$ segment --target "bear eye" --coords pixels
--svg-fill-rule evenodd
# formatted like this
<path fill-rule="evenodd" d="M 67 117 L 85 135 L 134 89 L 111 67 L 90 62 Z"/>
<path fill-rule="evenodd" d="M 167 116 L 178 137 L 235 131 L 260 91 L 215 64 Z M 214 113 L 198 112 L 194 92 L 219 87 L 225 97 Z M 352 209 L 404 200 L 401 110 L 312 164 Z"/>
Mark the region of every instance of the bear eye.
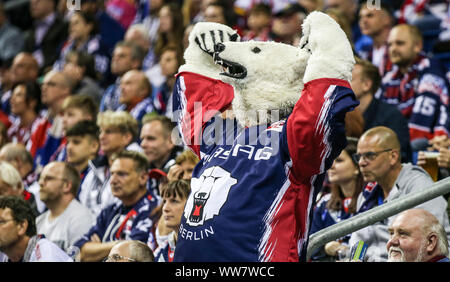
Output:
<path fill-rule="evenodd" d="M 251 50 L 253 53 L 257 53 L 261 52 L 261 49 L 257 47 L 255 47 Z"/>

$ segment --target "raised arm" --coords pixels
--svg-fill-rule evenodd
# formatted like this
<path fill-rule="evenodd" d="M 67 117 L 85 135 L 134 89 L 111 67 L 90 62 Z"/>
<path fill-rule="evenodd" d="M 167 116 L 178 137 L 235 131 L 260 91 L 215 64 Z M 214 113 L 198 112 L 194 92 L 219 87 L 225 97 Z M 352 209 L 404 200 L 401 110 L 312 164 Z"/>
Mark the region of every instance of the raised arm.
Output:
<path fill-rule="evenodd" d="M 187 145 L 200 157 L 200 146 L 202 139 L 201 135 L 206 123 L 217 114 L 226 110 L 230 106 L 234 96 L 234 89 L 229 85 L 219 80 L 219 74 L 222 68 L 214 63 L 213 58 L 214 44 L 220 42 L 240 40 L 238 34 L 233 30 L 225 25 L 214 23 L 197 23 L 191 33 L 189 39 L 189 45 L 185 52 L 184 57 L 186 63 L 180 67 L 175 86 L 173 95 L 174 99 L 174 117 L 178 123 L 184 143 Z"/>
<path fill-rule="evenodd" d="M 344 80 L 350 83 L 351 79 L 351 75 L 355 62 L 351 45 L 346 35 L 335 20 L 323 13 L 319 12 L 312 12 L 305 20 L 302 26 L 303 34 L 299 46 L 303 50 L 311 53 L 304 76 L 304 83 L 320 78 L 335 78 Z"/>
<path fill-rule="evenodd" d="M 332 162 L 346 145 L 345 132 L 345 114 L 355 108 L 358 104 L 349 83 L 354 63 L 354 59 L 350 43 L 342 30 L 336 22 L 327 15 L 319 12 L 313 12 L 305 20 L 303 26 L 303 36 L 300 43 L 301 51 L 310 53 L 304 76 L 304 86 L 302 94 L 288 120 L 286 128 L 287 143 L 293 168 L 293 174 L 298 182 L 310 181 L 312 176 L 323 173 L 331 166 Z"/>

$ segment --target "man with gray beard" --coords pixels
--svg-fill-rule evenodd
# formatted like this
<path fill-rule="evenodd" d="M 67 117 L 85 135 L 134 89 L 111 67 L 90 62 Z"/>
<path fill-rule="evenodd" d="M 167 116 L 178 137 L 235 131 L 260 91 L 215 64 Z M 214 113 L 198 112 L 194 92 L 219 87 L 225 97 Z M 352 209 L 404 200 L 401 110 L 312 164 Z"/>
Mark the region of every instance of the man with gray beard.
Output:
<path fill-rule="evenodd" d="M 436 217 L 428 211 L 420 209 L 411 209 L 400 213 L 393 221 L 388 230 L 390 235 L 390 239 L 387 243 L 388 259 L 389 262 L 450 262 L 448 255 L 448 242 L 445 230 Z"/>

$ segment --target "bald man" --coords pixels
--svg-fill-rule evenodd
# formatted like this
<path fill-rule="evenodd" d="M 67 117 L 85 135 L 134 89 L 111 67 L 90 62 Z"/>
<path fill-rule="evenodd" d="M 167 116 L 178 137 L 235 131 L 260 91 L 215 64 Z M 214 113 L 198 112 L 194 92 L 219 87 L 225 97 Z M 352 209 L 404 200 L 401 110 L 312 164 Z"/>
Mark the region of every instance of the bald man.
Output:
<path fill-rule="evenodd" d="M 154 255 L 152 251 L 148 245 L 140 241 L 136 240 L 124 240 L 118 242 L 111 250 L 105 262 L 154 262 Z"/>
<path fill-rule="evenodd" d="M 31 53 L 21 52 L 15 56 L 11 66 L 12 78 L 14 83 L 33 81 L 35 81 L 39 74 L 39 66 L 37 62 Z"/>
<path fill-rule="evenodd" d="M 119 103 L 122 105 L 117 109 L 129 112 L 134 118 L 140 122 L 145 114 L 152 112 L 154 110 L 154 106 L 151 97 L 152 87 L 144 72 L 137 70 L 130 70 L 123 75 L 120 82 L 120 92 Z"/>
<path fill-rule="evenodd" d="M 401 24 L 394 27 L 390 32 L 388 37 L 389 51 L 389 56 L 393 64 L 397 65 L 402 73 L 408 72 L 407 70 L 414 62 L 417 56 L 422 50 L 423 44 L 422 36 L 419 30 L 413 26 L 405 24 Z"/>
<path fill-rule="evenodd" d="M 41 100 L 48 110 L 45 116 L 33 132 L 30 139 L 31 139 L 30 152 L 34 159 L 36 166 L 36 171 L 39 173 L 46 164 L 50 161 L 50 157 L 57 151 L 63 140 L 63 119 L 60 114 L 63 102 L 66 98 L 70 96 L 73 88 L 73 82 L 71 78 L 63 72 L 57 71 L 49 71 L 44 77 L 41 89 Z"/>
<path fill-rule="evenodd" d="M 15 55 L 14 59 L 10 68 L 11 82 L 12 85 L 16 85 L 17 83 L 32 82 L 37 80 L 39 73 L 39 66 L 37 62 L 31 53 L 22 52 Z M 7 114 L 11 114 L 10 107 L 10 101 L 12 94 L 12 89 L 3 89 L 4 93 L 2 93 L 1 98 L 1 109 Z"/>
<path fill-rule="evenodd" d="M 444 229 L 435 216 L 426 210 L 418 209 L 411 209 L 400 213 L 394 220 L 388 229 L 390 238 L 386 246 L 388 251 L 388 262 L 450 262 L 448 256 L 449 252 L 448 247 L 448 240 Z"/>
<path fill-rule="evenodd" d="M 42 103 L 47 107 L 50 118 L 53 118 L 60 113 L 62 105 L 64 99 L 70 96 L 73 88 L 73 80 L 69 76 L 62 72 L 58 71 L 49 71 L 44 77 L 43 82 L 41 88 L 42 93 L 41 96 Z"/>
<path fill-rule="evenodd" d="M 400 158 L 400 145 L 397 136 L 394 131 L 386 127 L 380 126 L 368 130 L 360 137 L 357 147 L 357 152 L 353 157 L 358 163 L 365 182 L 369 182 L 358 198 L 357 205 L 357 213 L 363 212 L 387 202 L 403 197 L 408 194 L 421 191 L 428 188 L 434 183 L 430 177 L 421 167 L 407 163 L 402 164 Z M 369 246 L 367 253 L 367 259 L 370 261 L 386 261 L 388 255 L 386 249 L 386 244 L 389 238 L 388 227 L 393 218 L 392 217 L 357 231 L 352 234 L 349 242 L 350 246 L 356 243 L 360 240 L 365 241 Z M 450 228 L 448 216 L 446 212 L 447 204 L 443 197 L 438 197 L 427 202 L 420 204 L 417 208 L 425 209 L 433 214 L 445 228 L 448 237 L 450 237 Z"/>
<path fill-rule="evenodd" d="M 365 132 L 361 137 L 358 143 L 357 152 L 355 159 L 358 163 L 365 181 L 368 182 L 377 182 L 383 191 L 383 197 L 386 198 L 393 187 L 402 168 L 400 156 L 400 144 L 395 132 L 388 128 L 380 126 L 381 127 L 375 127 Z"/>

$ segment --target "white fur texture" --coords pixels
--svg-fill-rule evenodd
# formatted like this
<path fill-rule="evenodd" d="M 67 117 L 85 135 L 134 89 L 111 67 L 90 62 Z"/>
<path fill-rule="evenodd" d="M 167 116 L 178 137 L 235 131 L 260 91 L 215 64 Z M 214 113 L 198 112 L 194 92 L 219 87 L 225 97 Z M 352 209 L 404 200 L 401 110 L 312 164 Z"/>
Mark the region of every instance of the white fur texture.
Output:
<path fill-rule="evenodd" d="M 184 54 L 185 64 L 179 68 L 179 72 L 184 71 L 192 72 L 216 79 L 220 79 L 219 74 L 221 71 L 221 67 L 215 64 L 212 57 L 201 49 L 194 40 L 202 34 L 206 35 L 205 36 L 206 49 L 210 51 L 214 50 L 214 42 L 220 41 L 218 34 L 220 30 L 224 33 L 223 42 L 229 41 L 229 34 L 236 34 L 236 31 L 225 25 L 209 22 L 200 22 L 195 25 L 189 36 L 189 45 Z M 217 35 L 214 41 L 211 38 L 211 30 Z"/>
<path fill-rule="evenodd" d="M 303 35 L 300 41 L 299 47 L 307 43 L 304 49 L 309 49 L 312 54 L 309 59 L 303 80 L 306 83 L 312 80 L 320 78 L 336 78 L 345 80 L 351 82 L 351 74 L 355 63 L 353 51 L 345 33 L 336 22 L 329 16 L 320 12 L 311 12 L 305 20 L 302 26 Z"/>
<path fill-rule="evenodd" d="M 312 80 L 320 78 L 337 78 L 351 82 L 351 73 L 355 62 L 351 46 L 345 34 L 338 24 L 329 16 L 320 12 L 313 12 L 305 20 L 303 26 L 303 35 L 300 42 L 299 48 L 279 43 L 269 42 L 226 42 L 224 51 L 219 54 L 222 59 L 238 63 L 246 67 L 248 76 L 243 79 L 233 79 L 222 75 L 223 81 L 233 85 L 235 92 L 235 97 L 233 101 L 233 110 L 239 122 L 243 125 L 248 126 L 278 121 L 267 115 L 272 110 L 280 110 L 280 119 L 289 112 L 298 100 L 304 84 Z M 261 49 L 259 53 L 251 52 L 254 47 Z"/>
<path fill-rule="evenodd" d="M 224 37 L 225 50 L 219 54 L 222 59 L 241 64 L 247 69 L 247 76 L 243 79 L 235 79 L 218 74 L 222 71 L 220 66 L 214 64 L 212 57 L 200 49 L 194 39 L 201 34 L 205 34 L 206 49 L 213 51 L 213 42 L 209 36 L 211 29 L 216 33 L 220 30 L 228 34 L 235 33 L 232 29 L 224 25 L 213 23 L 197 23 L 189 37 L 189 46 L 185 52 L 184 57 L 187 63 L 181 67 L 179 71 L 190 71 L 216 79 L 220 79 L 234 87 L 235 95 L 232 106 L 237 119 L 243 126 L 251 126 L 264 123 L 278 121 L 269 115 L 271 110 L 278 110 L 280 119 L 290 112 L 300 96 L 304 83 L 320 78 L 336 78 L 345 80 L 350 82 L 352 70 L 355 62 L 351 46 L 345 34 L 338 24 L 329 16 L 320 12 L 312 12 L 305 20 L 302 27 L 303 35 L 299 43 L 300 48 L 273 42 L 229 42 L 229 37 Z M 261 51 L 256 53 L 251 50 L 257 46 Z"/>
<path fill-rule="evenodd" d="M 247 69 L 247 76 L 242 79 L 235 79 L 225 76 L 221 77 L 222 81 L 230 84 L 234 87 L 235 93 L 235 97 L 232 104 L 233 110 L 238 120 L 242 125 L 251 126 L 263 123 L 278 121 L 280 117 L 285 116 L 293 107 L 299 98 L 303 87 L 303 77 L 309 54 L 301 51 L 297 48 L 290 45 L 272 42 L 261 42 L 251 41 L 249 42 L 228 42 L 224 43 L 226 49 L 218 55 L 223 59 L 241 64 Z M 279 118 L 271 119 L 271 110 L 280 111 Z M 255 47 L 259 48 L 260 52 L 256 53 L 252 51 Z"/>

